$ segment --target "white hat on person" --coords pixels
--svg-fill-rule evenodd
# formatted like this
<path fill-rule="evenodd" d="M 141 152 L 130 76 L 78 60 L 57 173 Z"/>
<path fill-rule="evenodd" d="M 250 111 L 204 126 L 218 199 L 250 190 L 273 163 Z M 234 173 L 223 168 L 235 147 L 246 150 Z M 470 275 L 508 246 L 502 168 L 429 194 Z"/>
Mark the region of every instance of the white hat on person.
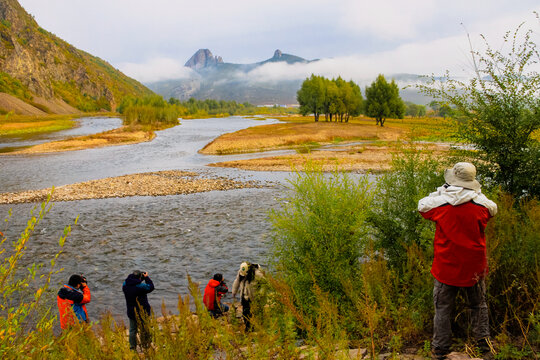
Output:
<path fill-rule="evenodd" d="M 477 191 L 480 190 L 481 186 L 479 182 L 476 179 L 476 168 L 473 164 L 466 162 L 459 162 L 454 165 L 453 168 L 445 170 L 444 176 L 446 183 L 453 186 L 457 186 Z"/>
<path fill-rule="evenodd" d="M 249 267 L 250 264 L 247 262 L 243 262 L 240 266 L 239 270 L 239 274 L 242 276 L 246 276 L 248 271 Z"/>

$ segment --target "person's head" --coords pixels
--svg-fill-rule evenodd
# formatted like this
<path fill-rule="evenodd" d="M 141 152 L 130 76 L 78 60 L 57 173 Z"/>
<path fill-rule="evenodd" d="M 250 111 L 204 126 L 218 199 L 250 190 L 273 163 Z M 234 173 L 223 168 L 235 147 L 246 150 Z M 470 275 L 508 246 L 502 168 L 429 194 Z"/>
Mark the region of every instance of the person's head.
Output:
<path fill-rule="evenodd" d="M 215 275 L 214 273 L 213 280 L 219 281 L 219 282 L 223 281 L 223 275 L 220 273 L 216 273 Z"/>
<path fill-rule="evenodd" d="M 248 262 L 243 262 L 240 266 L 239 271 L 239 275 L 242 276 L 246 276 L 249 269 L 249 266 L 252 265 Z"/>
<path fill-rule="evenodd" d="M 473 164 L 466 162 L 459 162 L 454 165 L 453 168 L 445 170 L 444 177 L 447 184 L 477 191 L 480 190 L 481 186 L 479 182 L 476 179 L 476 168 Z"/>
<path fill-rule="evenodd" d="M 145 272 L 138 270 L 134 270 L 132 273 L 133 276 L 139 279 L 143 279 L 146 275 L 146 272 Z"/>
<path fill-rule="evenodd" d="M 69 285 L 74 288 L 80 288 L 83 283 L 85 281 L 84 277 L 79 274 L 73 274 L 75 275 L 71 275 L 68 281 L 68 285 Z"/>

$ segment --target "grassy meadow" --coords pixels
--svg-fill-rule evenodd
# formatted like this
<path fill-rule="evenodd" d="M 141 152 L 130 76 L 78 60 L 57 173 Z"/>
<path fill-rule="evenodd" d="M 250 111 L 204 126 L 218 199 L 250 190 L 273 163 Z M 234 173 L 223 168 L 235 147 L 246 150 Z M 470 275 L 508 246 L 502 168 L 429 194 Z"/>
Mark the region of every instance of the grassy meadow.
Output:
<path fill-rule="evenodd" d="M 30 136 L 69 129 L 76 125 L 75 118 L 80 117 L 79 115 L 50 115 L 40 116 L 18 115 L 6 115 L 0 115 L 0 136 L 8 136 L 19 137 Z"/>

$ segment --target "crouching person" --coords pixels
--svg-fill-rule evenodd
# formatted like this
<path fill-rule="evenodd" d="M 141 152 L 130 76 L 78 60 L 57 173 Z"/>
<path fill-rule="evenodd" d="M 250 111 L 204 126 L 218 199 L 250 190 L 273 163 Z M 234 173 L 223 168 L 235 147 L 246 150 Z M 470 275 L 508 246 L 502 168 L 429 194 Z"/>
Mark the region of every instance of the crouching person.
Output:
<path fill-rule="evenodd" d="M 151 307 L 148 301 L 147 294 L 154 290 L 154 285 L 147 272 L 143 272 L 136 270 L 127 277 L 123 284 L 122 289 L 126 298 L 127 312 L 129 320 L 129 341 L 131 350 L 136 350 L 137 344 L 137 333 L 139 333 L 141 341 L 141 348 L 147 348 L 150 344 L 150 335 L 148 327 L 148 318 L 151 314 Z"/>
<path fill-rule="evenodd" d="M 91 300 L 91 294 L 85 277 L 76 273 L 70 277 L 67 284 L 64 284 L 58 293 L 57 302 L 60 315 L 60 324 L 62 329 L 65 329 L 77 323 L 83 322 L 88 323 L 89 321 L 88 315 L 85 304 L 89 303 Z"/>
<path fill-rule="evenodd" d="M 208 283 L 205 289 L 203 299 L 204 304 L 211 315 L 215 318 L 220 316 L 229 311 L 229 306 L 221 303 L 221 298 L 228 292 L 228 288 L 223 279 L 223 275 L 218 273 L 213 276 L 213 278 Z"/>

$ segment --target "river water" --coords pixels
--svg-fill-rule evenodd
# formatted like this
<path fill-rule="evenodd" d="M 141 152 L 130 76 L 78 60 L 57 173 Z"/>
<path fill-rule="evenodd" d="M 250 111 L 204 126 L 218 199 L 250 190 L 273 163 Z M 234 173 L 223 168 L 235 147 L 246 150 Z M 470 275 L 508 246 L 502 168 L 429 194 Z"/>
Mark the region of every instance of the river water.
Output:
<path fill-rule="evenodd" d="M 245 260 L 266 263 L 271 226 L 268 220 L 269 210 L 279 207 L 279 200 L 286 192 L 284 184 L 291 173 L 252 172 L 233 169 L 209 168 L 207 164 L 214 162 L 257 157 L 262 154 L 248 154 L 229 156 L 210 156 L 198 154 L 198 150 L 219 135 L 252 126 L 275 123 L 276 119 L 256 120 L 239 117 L 214 119 L 184 120 L 181 125 L 159 132 L 153 141 L 139 144 L 41 155 L 0 155 L 0 193 L 42 188 L 132 173 L 175 169 L 201 171 L 209 175 L 226 176 L 242 180 L 257 180 L 271 185 L 261 189 L 244 189 L 172 196 L 118 198 L 55 203 L 53 207 L 32 238 L 24 263 L 29 264 L 35 261 L 47 261 L 58 249 L 58 239 L 62 235 L 64 226 L 72 224 L 75 218 L 79 217 L 59 259 L 59 266 L 65 270 L 53 278 L 53 286 L 48 296 L 49 302 L 54 303 L 58 288 L 72 273 L 83 273 L 87 276 L 92 294 L 92 302 L 88 306 L 89 315 L 95 319 L 106 310 L 120 318 L 125 312 L 125 303 L 121 287 L 124 278 L 134 269 L 147 270 L 157 289 L 149 296 L 151 304 L 158 313 L 162 302 L 174 312 L 179 294 L 187 294 L 187 274 L 203 288 L 214 273 L 222 272 L 231 287 L 239 264 Z M 34 204 L 0 205 L 0 220 L 6 218 L 11 207 L 13 213 L 8 227 L 1 223 L 0 228 L 13 241 L 23 229 Z"/>

